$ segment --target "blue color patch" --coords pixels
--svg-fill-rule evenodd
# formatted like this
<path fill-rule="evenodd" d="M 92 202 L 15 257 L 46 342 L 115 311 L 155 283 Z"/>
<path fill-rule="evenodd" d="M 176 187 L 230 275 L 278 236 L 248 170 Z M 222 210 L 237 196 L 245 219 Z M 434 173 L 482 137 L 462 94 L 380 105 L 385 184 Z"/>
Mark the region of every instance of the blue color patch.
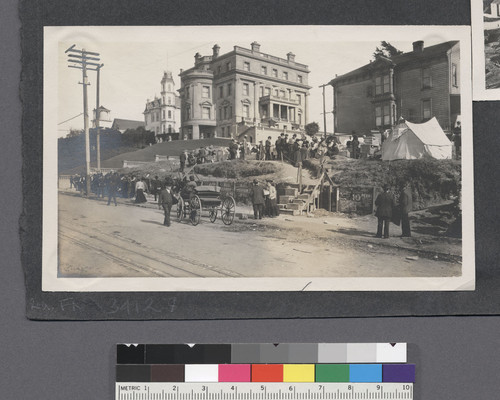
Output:
<path fill-rule="evenodd" d="M 382 382 L 382 364 L 350 364 L 349 370 L 350 382 L 370 382 L 368 383 Z"/>

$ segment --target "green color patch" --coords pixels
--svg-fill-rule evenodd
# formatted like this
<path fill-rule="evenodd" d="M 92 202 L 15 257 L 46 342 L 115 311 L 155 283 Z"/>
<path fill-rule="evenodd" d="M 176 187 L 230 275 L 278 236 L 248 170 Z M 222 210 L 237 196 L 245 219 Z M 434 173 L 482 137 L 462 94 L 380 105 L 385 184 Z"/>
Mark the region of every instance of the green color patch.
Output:
<path fill-rule="evenodd" d="M 316 382 L 349 382 L 349 364 L 316 364 Z"/>

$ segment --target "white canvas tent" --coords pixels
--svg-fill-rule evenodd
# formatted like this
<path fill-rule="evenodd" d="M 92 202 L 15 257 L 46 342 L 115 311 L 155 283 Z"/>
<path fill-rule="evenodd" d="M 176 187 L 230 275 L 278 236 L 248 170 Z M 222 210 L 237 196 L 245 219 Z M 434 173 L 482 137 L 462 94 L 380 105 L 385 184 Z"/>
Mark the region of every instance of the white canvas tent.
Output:
<path fill-rule="evenodd" d="M 394 127 L 385 141 L 382 146 L 382 160 L 413 159 L 419 159 L 426 156 L 438 159 L 452 159 L 452 144 L 443 131 L 435 117 L 430 120 L 421 124 L 416 124 L 405 121 Z"/>

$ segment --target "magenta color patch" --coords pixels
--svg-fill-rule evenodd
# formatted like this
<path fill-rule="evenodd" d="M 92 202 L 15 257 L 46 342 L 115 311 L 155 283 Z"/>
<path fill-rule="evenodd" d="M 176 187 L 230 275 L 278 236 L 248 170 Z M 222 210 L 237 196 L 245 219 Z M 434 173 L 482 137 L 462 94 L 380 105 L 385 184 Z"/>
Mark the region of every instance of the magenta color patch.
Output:
<path fill-rule="evenodd" d="M 251 382 L 251 364 L 219 364 L 219 382 Z"/>

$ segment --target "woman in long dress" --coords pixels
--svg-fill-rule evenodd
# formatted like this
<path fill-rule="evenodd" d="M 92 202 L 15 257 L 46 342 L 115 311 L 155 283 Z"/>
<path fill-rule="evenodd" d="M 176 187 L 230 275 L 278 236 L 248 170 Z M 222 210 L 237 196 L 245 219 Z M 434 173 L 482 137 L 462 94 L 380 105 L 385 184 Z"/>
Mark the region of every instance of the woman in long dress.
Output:
<path fill-rule="evenodd" d="M 146 190 L 146 184 L 144 178 L 142 178 L 136 183 L 135 190 L 136 194 L 135 203 L 143 203 L 147 202 L 147 200 L 144 194 Z"/>

